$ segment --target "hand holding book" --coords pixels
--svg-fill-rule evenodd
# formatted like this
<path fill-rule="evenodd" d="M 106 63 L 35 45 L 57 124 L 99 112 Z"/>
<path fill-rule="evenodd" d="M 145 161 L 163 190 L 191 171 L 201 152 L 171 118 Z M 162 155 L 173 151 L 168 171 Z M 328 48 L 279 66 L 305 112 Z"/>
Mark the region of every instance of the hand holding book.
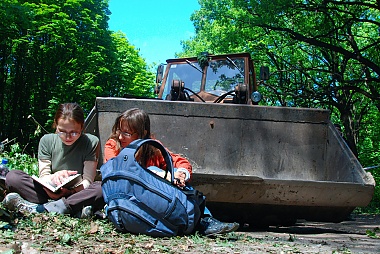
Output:
<path fill-rule="evenodd" d="M 39 178 L 35 176 L 32 176 L 35 181 L 39 183 L 52 192 L 55 193 L 62 189 L 62 188 L 69 189 L 76 187 L 82 180 L 81 174 L 77 174 L 76 175 L 77 171 L 65 171 L 66 174 L 57 172 L 50 177 L 52 178 L 47 177 Z"/>
<path fill-rule="evenodd" d="M 78 186 L 70 189 L 64 188 L 60 188 L 60 190 L 56 192 L 52 192 L 52 191 L 45 187 L 43 187 L 45 191 L 50 198 L 50 199 L 57 200 L 63 197 L 67 197 L 74 194 L 75 193 L 80 191 L 84 189 L 82 184 L 81 184 Z"/>

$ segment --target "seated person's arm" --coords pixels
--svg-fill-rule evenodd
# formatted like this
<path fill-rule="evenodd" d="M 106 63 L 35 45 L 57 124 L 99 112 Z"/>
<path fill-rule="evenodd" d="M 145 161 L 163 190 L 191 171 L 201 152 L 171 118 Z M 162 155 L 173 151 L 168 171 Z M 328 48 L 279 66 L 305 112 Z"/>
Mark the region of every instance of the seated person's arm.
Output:
<path fill-rule="evenodd" d="M 117 145 L 117 142 L 115 140 L 111 139 L 109 139 L 106 143 L 104 149 L 104 153 L 103 155 L 104 159 L 104 163 L 111 159 L 112 158 L 116 157 L 120 152 L 120 150 Z"/>
<path fill-rule="evenodd" d="M 84 163 L 83 176 L 83 180 L 81 184 L 82 184 L 84 189 L 88 187 L 90 184 L 94 182 L 96 175 L 96 173 L 97 161 L 85 161 Z"/>

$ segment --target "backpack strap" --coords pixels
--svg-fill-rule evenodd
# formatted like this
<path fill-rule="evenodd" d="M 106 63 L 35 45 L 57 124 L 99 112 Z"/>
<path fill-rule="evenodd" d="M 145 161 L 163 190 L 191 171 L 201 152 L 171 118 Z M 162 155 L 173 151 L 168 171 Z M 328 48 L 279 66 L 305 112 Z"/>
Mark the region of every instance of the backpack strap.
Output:
<path fill-rule="evenodd" d="M 141 146 L 145 144 L 153 145 L 155 147 L 160 150 L 163 156 L 166 164 L 165 179 L 167 174 L 169 171 L 171 175 L 171 183 L 175 184 L 174 183 L 174 171 L 173 164 L 171 156 L 163 145 L 159 142 L 153 139 L 138 139 L 128 144 L 127 148 L 135 149 L 135 154 Z"/>

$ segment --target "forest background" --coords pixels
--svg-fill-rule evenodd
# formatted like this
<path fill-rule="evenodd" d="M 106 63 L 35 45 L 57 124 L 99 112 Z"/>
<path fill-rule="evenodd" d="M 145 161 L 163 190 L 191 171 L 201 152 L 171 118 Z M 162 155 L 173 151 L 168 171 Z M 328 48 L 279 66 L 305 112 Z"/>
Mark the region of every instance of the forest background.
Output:
<path fill-rule="evenodd" d="M 205 51 L 214 54 L 249 52 L 254 60 L 257 72 L 262 65 L 270 68 L 270 78 L 264 82 L 260 81 L 259 90 L 265 97 L 259 104 L 270 106 L 320 108 L 331 110 L 331 121 L 341 125 L 343 135 L 349 146 L 364 167 L 379 166 L 380 116 L 380 2 L 374 0 L 348 1 L 318 0 L 314 1 L 288 0 L 199 0 L 200 8 L 191 15 L 195 30 L 195 36 L 186 41 L 182 41 L 182 51 L 177 53 L 177 57 L 196 56 Z M 58 104 L 64 102 L 78 102 L 87 113 L 91 110 L 97 96 L 123 97 L 127 94 L 154 98 L 155 74 L 140 55 L 139 50 L 128 42 L 127 35 L 108 29 L 109 12 L 107 0 L 1 0 L 0 8 L 0 141 L 7 140 L 20 144 L 24 153 L 35 156 L 39 139 L 44 133 L 44 128 L 50 132 L 53 116 Z M 380 188 L 376 186 L 376 192 L 369 208 L 378 212 L 380 208 Z M 368 170 L 374 175 L 376 182 L 380 182 L 380 167 Z M 42 128 L 36 125 L 34 120 L 42 124 Z"/>

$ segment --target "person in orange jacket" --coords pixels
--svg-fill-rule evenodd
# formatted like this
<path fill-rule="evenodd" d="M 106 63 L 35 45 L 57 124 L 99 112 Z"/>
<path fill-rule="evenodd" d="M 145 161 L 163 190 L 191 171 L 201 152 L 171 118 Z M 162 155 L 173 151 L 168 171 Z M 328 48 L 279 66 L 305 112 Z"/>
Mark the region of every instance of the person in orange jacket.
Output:
<path fill-rule="evenodd" d="M 127 146 L 133 141 L 137 139 L 143 139 L 154 138 L 150 131 L 150 120 L 148 115 L 142 110 L 136 108 L 124 112 L 116 118 L 111 134 L 105 145 L 104 152 L 104 163 L 110 159 L 117 156 L 120 153 L 121 149 Z M 139 159 L 139 163 L 143 166 L 153 171 L 161 176 L 163 176 L 166 169 L 166 164 L 164 158 L 159 150 L 151 146 L 146 145 L 140 153 L 141 157 L 143 152 L 145 160 Z M 168 150 L 168 151 L 172 158 L 173 166 L 175 169 L 175 173 L 174 177 L 176 181 L 175 184 L 180 187 L 184 187 L 186 183 L 191 179 L 192 167 L 188 160 L 182 157 L 181 155 L 173 153 Z M 170 179 L 170 175 L 168 175 L 167 179 Z"/>
<path fill-rule="evenodd" d="M 137 108 L 133 108 L 122 113 L 117 117 L 113 126 L 111 134 L 105 145 L 104 152 L 104 162 L 105 162 L 118 155 L 122 149 L 129 145 L 133 140 L 142 139 L 154 138 L 150 130 L 150 120 L 148 114 L 144 111 Z M 164 158 L 158 149 L 149 145 L 144 145 L 136 154 L 136 159 L 142 166 L 151 170 L 157 174 L 163 177 L 165 173 L 166 165 Z M 221 222 L 213 217 L 207 208 L 206 208 L 200 223 L 204 234 L 209 236 L 222 233 L 226 233 L 236 231 L 239 227 L 239 223 L 229 223 Z M 173 166 L 175 169 L 174 175 L 175 183 L 178 187 L 185 187 L 187 183 L 191 178 L 192 171 L 192 167 L 187 159 L 177 154 L 168 151 L 172 158 Z M 167 179 L 171 179 L 169 175 Z"/>

